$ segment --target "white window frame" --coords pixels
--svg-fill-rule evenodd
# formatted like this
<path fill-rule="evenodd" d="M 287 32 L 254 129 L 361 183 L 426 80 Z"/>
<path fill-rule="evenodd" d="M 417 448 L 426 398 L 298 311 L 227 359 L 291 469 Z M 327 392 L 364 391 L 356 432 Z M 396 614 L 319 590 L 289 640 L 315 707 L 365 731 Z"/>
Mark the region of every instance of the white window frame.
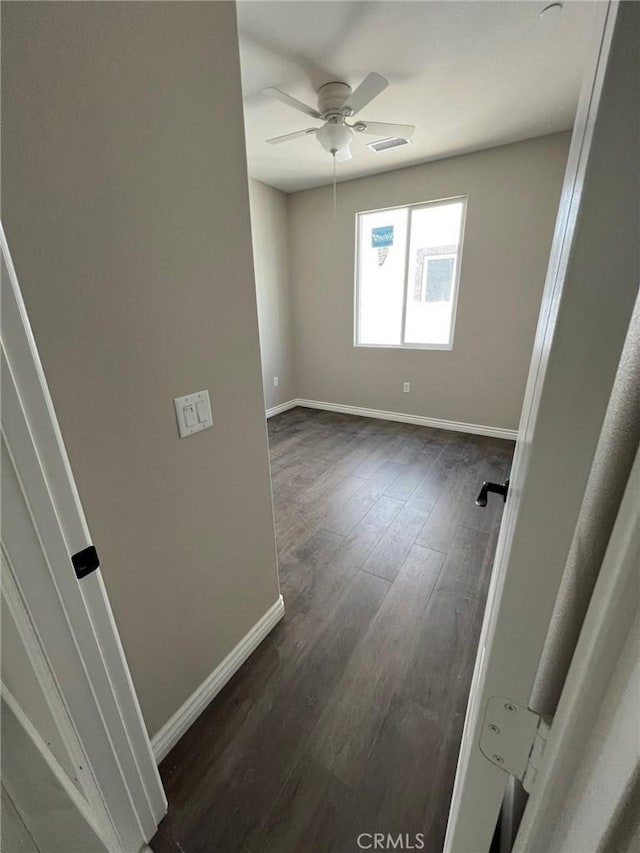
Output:
<path fill-rule="evenodd" d="M 468 200 L 468 194 L 423 202 L 406 204 L 357 212 L 355 217 L 354 308 L 354 347 L 405 350 L 432 350 L 449 351 L 453 350 L 461 268 Z M 409 261 L 411 226 L 411 220 L 414 211 L 461 201 L 463 206 L 461 218 L 457 252 L 452 285 L 452 308 L 449 329 L 449 344 L 422 343 L 405 342 L 407 305 L 409 294 Z M 401 338 L 401 344 L 360 343 L 360 261 L 361 219 L 368 214 L 403 209 L 408 210 L 405 256 Z"/>

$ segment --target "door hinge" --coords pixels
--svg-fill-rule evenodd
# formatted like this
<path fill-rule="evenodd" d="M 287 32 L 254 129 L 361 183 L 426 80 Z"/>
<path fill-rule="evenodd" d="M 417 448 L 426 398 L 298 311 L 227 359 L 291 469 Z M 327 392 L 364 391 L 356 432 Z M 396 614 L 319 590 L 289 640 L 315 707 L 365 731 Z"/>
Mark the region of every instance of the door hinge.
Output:
<path fill-rule="evenodd" d="M 480 741 L 480 750 L 491 763 L 519 779 L 528 793 L 532 790 L 544 751 L 546 745 L 550 724 L 539 715 L 530 709 L 504 697 L 491 697 L 487 703 Z"/>
<path fill-rule="evenodd" d="M 82 579 L 100 567 L 99 560 L 95 546 L 92 545 L 72 555 L 71 559 L 77 579 Z"/>

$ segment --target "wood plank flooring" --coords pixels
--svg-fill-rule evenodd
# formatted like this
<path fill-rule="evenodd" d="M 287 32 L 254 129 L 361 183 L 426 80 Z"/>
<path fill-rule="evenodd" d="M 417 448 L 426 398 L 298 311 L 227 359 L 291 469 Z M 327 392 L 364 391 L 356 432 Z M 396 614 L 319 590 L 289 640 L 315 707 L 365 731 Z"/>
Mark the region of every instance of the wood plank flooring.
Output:
<path fill-rule="evenodd" d="M 466 704 L 503 505 L 496 495 L 483 510 L 473 504 L 483 479 L 502 481 L 510 472 L 513 444 L 502 440 L 299 408 L 270 419 L 269 432 L 276 524 L 285 617 L 163 761 L 160 769 L 169 802 L 169 811 L 151 845 L 156 853 L 355 853 L 359 833 L 424 834 L 425 851 L 441 853 Z"/>

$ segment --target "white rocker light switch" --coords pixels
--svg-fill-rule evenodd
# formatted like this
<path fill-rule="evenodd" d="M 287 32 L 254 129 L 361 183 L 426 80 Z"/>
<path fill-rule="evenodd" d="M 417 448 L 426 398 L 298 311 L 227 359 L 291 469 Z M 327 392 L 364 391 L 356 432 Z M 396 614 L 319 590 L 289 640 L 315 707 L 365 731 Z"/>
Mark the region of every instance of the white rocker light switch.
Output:
<path fill-rule="evenodd" d="M 174 404 L 180 437 L 183 438 L 212 426 L 213 422 L 208 389 L 182 397 L 174 398 Z"/>

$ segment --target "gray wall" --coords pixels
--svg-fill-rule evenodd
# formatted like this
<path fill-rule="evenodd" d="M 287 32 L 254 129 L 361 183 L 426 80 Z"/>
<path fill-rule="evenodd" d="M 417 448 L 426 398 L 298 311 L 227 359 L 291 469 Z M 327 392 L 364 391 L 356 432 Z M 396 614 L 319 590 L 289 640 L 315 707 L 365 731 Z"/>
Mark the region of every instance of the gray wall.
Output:
<path fill-rule="evenodd" d="M 287 194 L 255 180 L 250 180 L 249 185 L 255 273 L 265 401 L 267 409 L 288 401 L 296 396 L 293 358 L 292 297 L 290 285 L 289 264 Z M 279 386 L 274 389 L 273 378 L 278 376 Z"/>
<path fill-rule="evenodd" d="M 334 224 L 330 186 L 292 194 L 289 203 L 297 397 L 379 409 L 488 426 L 517 429 L 570 137 L 563 133 L 338 184 L 337 218 Z M 453 351 L 397 350 L 353 347 L 355 213 L 362 211 L 465 194 L 469 195 Z M 402 393 L 402 382 L 411 381 L 411 394 Z"/>
<path fill-rule="evenodd" d="M 154 734 L 276 600 L 278 592 L 252 256 L 235 7 L 232 3 L 34 3 L 7 3 L 2 20 L 2 215 L 8 240 L 92 534 L 101 556 L 102 570 L 150 734 Z M 209 387 L 215 419 L 214 428 L 181 441 L 177 434 L 172 397 Z"/>

